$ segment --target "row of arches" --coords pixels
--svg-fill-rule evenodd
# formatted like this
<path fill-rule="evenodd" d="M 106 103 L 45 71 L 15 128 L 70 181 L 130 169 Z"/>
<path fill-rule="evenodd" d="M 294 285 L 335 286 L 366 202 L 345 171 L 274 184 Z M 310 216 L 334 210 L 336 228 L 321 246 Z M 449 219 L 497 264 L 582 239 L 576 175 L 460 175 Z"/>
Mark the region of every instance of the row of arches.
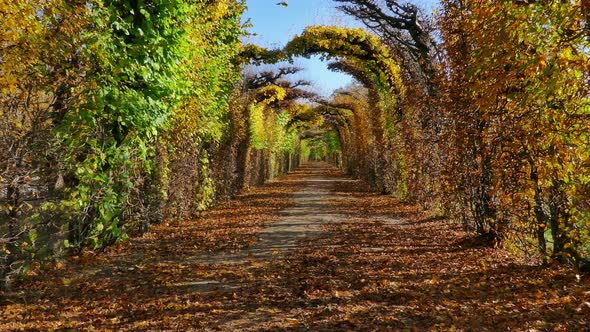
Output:
<path fill-rule="evenodd" d="M 302 34 L 296 36 L 281 50 L 268 50 L 252 45 L 245 46 L 243 53 L 254 64 L 290 61 L 295 57 L 308 57 L 319 55 L 322 59 L 330 61 L 327 68 L 351 75 L 357 83 L 335 92 L 329 98 L 319 97 L 313 93 L 297 101 L 306 105 L 315 116 L 302 117 L 295 115 L 290 123 L 315 121 L 314 128 L 322 133 L 312 137 L 315 142 L 325 140 L 324 136 L 338 138 L 338 151 L 329 151 L 328 155 L 319 156 L 329 160 L 342 167 L 345 171 L 370 182 L 376 188 L 383 193 L 402 192 L 395 181 L 386 181 L 385 171 L 389 166 L 386 135 L 393 133 L 393 125 L 401 115 L 400 100 L 404 98 L 405 88 L 402 81 L 400 68 L 398 63 L 378 38 L 362 29 L 352 29 L 324 26 L 312 26 L 305 29 Z M 304 130 L 299 133 L 302 142 L 308 139 L 309 126 L 303 125 Z M 321 124 L 317 124 L 317 115 L 323 118 Z"/>

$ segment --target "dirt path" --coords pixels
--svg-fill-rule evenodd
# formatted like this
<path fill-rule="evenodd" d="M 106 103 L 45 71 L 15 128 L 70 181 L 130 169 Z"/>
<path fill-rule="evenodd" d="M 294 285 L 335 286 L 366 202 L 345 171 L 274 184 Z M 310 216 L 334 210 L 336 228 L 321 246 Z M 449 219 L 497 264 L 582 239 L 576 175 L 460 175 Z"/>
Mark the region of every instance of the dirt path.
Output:
<path fill-rule="evenodd" d="M 267 224 L 259 231 L 256 242 L 247 248 L 233 253 L 224 251 L 211 255 L 204 255 L 195 259 L 196 262 L 220 264 L 242 263 L 253 260 L 266 260 L 276 258 L 272 256 L 285 254 L 286 251 L 299 249 L 303 240 L 315 239 L 324 232 L 323 225 L 345 221 L 347 216 L 336 212 L 330 203 L 330 199 L 334 199 L 333 192 L 337 184 L 351 182 L 359 184 L 359 182 L 351 179 L 340 177 L 335 171 L 334 167 L 327 164 L 318 163 L 306 168 L 305 179 L 285 180 L 283 182 L 295 181 L 302 189 L 292 194 L 292 206 L 280 211 L 278 219 Z"/>
<path fill-rule="evenodd" d="M 87 254 L 38 272 L 11 294 L 3 294 L 0 311 L 0 330 L 46 330 L 50 329 L 101 330 L 303 331 L 456 330 L 584 331 L 590 329 L 590 280 L 584 276 L 578 281 L 574 273 L 559 267 L 544 269 L 522 264 L 502 250 L 482 247 L 449 221 L 431 216 L 392 198 L 371 193 L 362 183 L 350 179 L 324 164 L 311 164 L 262 188 L 258 188 L 210 211 L 199 219 L 157 226 L 150 233 L 102 254 Z"/>

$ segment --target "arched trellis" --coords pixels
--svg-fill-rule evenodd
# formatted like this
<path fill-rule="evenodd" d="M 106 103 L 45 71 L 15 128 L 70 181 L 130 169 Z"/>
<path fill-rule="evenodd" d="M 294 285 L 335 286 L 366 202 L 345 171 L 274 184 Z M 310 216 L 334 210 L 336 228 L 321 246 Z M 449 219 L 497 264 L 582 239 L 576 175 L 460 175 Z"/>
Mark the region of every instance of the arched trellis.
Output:
<path fill-rule="evenodd" d="M 399 64 L 391 55 L 386 46 L 382 44 L 379 38 L 361 29 L 349 29 L 337 27 L 313 26 L 308 28 L 299 36 L 295 36 L 287 45 L 284 50 L 288 56 L 301 56 L 308 57 L 312 55 L 320 54 L 326 59 L 340 59 L 329 65 L 329 69 L 348 73 L 365 86 L 369 91 L 368 99 L 371 110 L 370 118 L 376 143 L 374 152 L 375 162 L 372 167 L 377 180 L 376 187 L 381 191 L 385 192 L 390 191 L 381 179 L 385 178 L 380 173 L 386 168 L 385 151 L 386 146 L 385 137 L 385 115 L 379 103 L 386 99 L 393 99 L 397 101 L 404 96 L 405 90 L 400 74 L 401 70 Z M 401 117 L 401 111 L 398 107 L 393 114 L 387 114 Z"/>
<path fill-rule="evenodd" d="M 315 108 L 315 111 L 322 115 L 326 119 L 326 123 L 333 128 L 339 138 L 343 156 L 342 165 L 349 173 L 353 173 L 354 163 L 350 158 L 351 154 L 354 148 L 355 137 L 354 122 L 355 113 L 354 105 L 344 104 L 337 104 L 328 102 L 320 101 L 321 104 Z"/>
<path fill-rule="evenodd" d="M 246 45 L 242 51 L 240 59 L 248 59 L 248 63 L 259 64 L 272 64 L 287 60 L 291 61 L 296 56 L 309 57 L 319 54 L 325 59 L 341 59 L 329 65 L 330 70 L 346 72 L 351 75 L 368 88 L 378 90 L 383 93 L 388 93 L 400 99 L 406 91 L 401 76 L 401 69 L 399 64 L 391 55 L 387 48 L 378 37 L 361 29 L 354 29 L 331 26 L 310 26 L 305 29 L 301 35 L 297 35 L 287 44 L 283 50 L 268 50 L 256 45 Z"/>
<path fill-rule="evenodd" d="M 385 133 L 386 121 L 385 117 L 392 117 L 401 118 L 401 110 L 397 106 L 395 114 L 386 114 L 382 108 L 383 101 L 387 98 L 397 98 L 389 95 L 389 89 L 379 80 L 378 73 L 374 68 L 369 68 L 360 61 L 356 59 L 344 59 L 328 64 L 331 70 L 343 72 L 349 74 L 366 87 L 368 91 L 368 103 L 371 110 L 368 115 L 371 125 L 371 129 L 375 139 L 372 173 L 375 175 L 375 185 L 378 190 L 385 193 L 390 191 L 385 183 L 383 173 L 387 165 L 387 161 L 385 157 L 387 154 Z"/>
<path fill-rule="evenodd" d="M 356 157 L 364 158 L 367 166 L 374 176 L 376 188 L 384 192 L 393 191 L 382 182 L 383 177 L 381 173 L 386 167 L 385 150 L 387 146 L 385 135 L 387 123 L 386 119 L 401 118 L 400 101 L 406 92 L 401 75 L 401 67 L 378 37 L 362 29 L 353 29 L 330 26 L 310 26 L 304 30 L 302 34 L 296 36 L 281 50 L 267 50 L 258 46 L 248 45 L 244 48 L 243 53 L 253 64 L 269 63 L 273 64 L 283 61 L 292 61 L 296 56 L 308 57 L 319 55 L 325 60 L 337 60 L 329 64 L 329 69 L 346 73 L 352 76 L 369 91 L 366 100 L 368 104 L 362 121 L 371 128 L 370 139 L 374 144 L 365 150 L 352 152 Z M 358 136 L 357 141 L 362 139 L 363 133 L 353 133 L 356 129 L 349 126 L 343 128 L 354 137 Z M 359 123 L 359 110 L 355 112 L 355 123 Z M 336 120 L 334 126 L 343 126 L 344 122 Z M 343 138 L 342 131 L 338 130 L 341 141 Z M 325 117 L 335 117 L 328 114 L 321 114 Z M 359 152 L 366 155 L 358 157 Z M 311 101 L 318 102 L 313 97 Z"/>
<path fill-rule="evenodd" d="M 315 106 L 308 104 L 300 104 L 293 106 L 288 110 L 291 112 L 291 118 L 287 125 L 288 130 L 293 130 L 297 132 L 300 142 L 312 139 L 321 140 L 328 131 L 333 131 L 337 134 L 340 147 L 343 140 L 339 135 L 342 128 L 348 128 L 342 132 L 349 132 L 350 122 L 347 117 L 337 112 L 335 108 L 331 108 L 327 110 L 329 107 L 322 105 L 323 101 L 315 97 L 313 100 L 321 104 L 319 106 Z"/>
<path fill-rule="evenodd" d="M 401 96 L 405 91 L 401 77 L 401 70 L 399 64 L 391 56 L 386 46 L 382 44 L 378 37 L 369 33 L 362 29 L 352 29 L 330 26 L 310 26 L 300 35 L 294 37 L 284 48 L 284 52 L 288 57 L 298 56 L 309 57 L 320 53 L 325 59 L 342 58 L 358 64 L 362 64 L 362 68 L 358 68 L 375 75 L 374 84 L 387 86 L 392 94 Z"/>

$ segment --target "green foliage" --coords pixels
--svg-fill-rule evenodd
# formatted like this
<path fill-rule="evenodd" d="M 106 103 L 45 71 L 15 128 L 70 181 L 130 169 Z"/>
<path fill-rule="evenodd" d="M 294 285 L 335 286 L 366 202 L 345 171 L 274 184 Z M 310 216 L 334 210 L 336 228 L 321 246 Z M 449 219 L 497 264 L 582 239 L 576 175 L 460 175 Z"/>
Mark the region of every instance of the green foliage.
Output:
<path fill-rule="evenodd" d="M 264 113 L 265 109 L 264 105 L 260 104 L 254 104 L 249 106 L 250 126 L 250 131 L 251 143 L 253 148 L 258 150 L 263 149 L 268 147 L 266 137 L 266 126 Z"/>
<path fill-rule="evenodd" d="M 302 161 L 309 161 L 312 151 L 312 147 L 310 147 L 310 143 L 309 140 L 302 140 L 300 144 L 300 156 Z"/>
<path fill-rule="evenodd" d="M 296 152 L 299 135 L 298 131 L 288 126 L 291 120 L 290 115 L 288 111 L 283 111 L 278 115 L 276 123 L 278 135 L 275 142 L 275 146 L 277 151 L 290 153 L 294 153 Z"/>
<path fill-rule="evenodd" d="M 14 261 L 24 262 L 40 258 L 39 252 L 59 254 L 61 246 L 78 250 L 85 247 L 98 248 L 125 239 L 128 233 L 146 230 L 150 221 L 165 213 L 170 218 L 184 216 L 187 210 L 200 211 L 209 206 L 216 197 L 216 175 L 210 161 L 221 153 L 215 149 L 229 136 L 230 99 L 241 74 L 237 59 L 240 48 L 242 2 L 230 0 L 212 2 L 99 0 L 87 1 L 33 1 L 0 2 L 3 47 L 0 65 L 0 113 L 5 121 L 0 121 L 0 191 L 10 184 L 10 201 L 0 196 L 0 232 L 9 234 L 8 244 L 0 246 L 7 256 L 7 264 L 0 273 L 10 272 Z M 18 243 L 28 243 L 21 251 Z"/>
<path fill-rule="evenodd" d="M 163 191 L 162 199 L 166 202 L 162 213 L 171 218 L 187 218 L 213 203 L 213 199 L 218 197 L 219 186 L 225 185 L 215 172 L 215 168 L 224 168 L 212 163 L 222 151 L 221 147 L 231 139 L 234 128 L 231 123 L 232 113 L 230 106 L 235 88 L 240 78 L 240 69 L 236 60 L 241 49 L 239 37 L 243 34 L 240 17 L 244 7 L 241 2 L 232 0 L 211 2 L 198 2 L 191 7 L 191 14 L 186 25 L 186 33 L 187 39 L 183 49 L 184 59 L 182 63 L 182 80 L 186 86 L 179 107 L 175 108 L 169 126 L 160 139 L 160 149 L 162 158 L 158 166 L 158 173 L 166 177 L 160 176 L 158 185 Z M 224 156 L 229 159 L 235 156 Z M 194 198 L 187 201 L 187 197 Z"/>
<path fill-rule="evenodd" d="M 270 85 L 261 88 L 253 92 L 252 102 L 248 107 L 249 112 L 250 134 L 251 144 L 253 148 L 258 150 L 267 149 L 274 150 L 275 146 L 281 139 L 284 134 L 285 126 L 275 112 L 269 108 L 269 104 L 274 102 L 283 100 L 286 95 L 286 91 L 281 87 L 274 85 Z"/>
<path fill-rule="evenodd" d="M 332 130 L 333 131 L 326 131 L 324 134 L 323 140 L 324 140 L 327 150 L 327 154 L 330 155 L 339 155 L 341 152 L 340 140 L 336 132 Z"/>
<path fill-rule="evenodd" d="M 214 4 L 207 5 L 201 2 L 192 9 L 193 15 L 191 23 L 187 24 L 188 42 L 184 51 L 187 55 L 184 66 L 184 79 L 188 85 L 187 92 L 183 97 L 183 105 L 175 111 L 174 120 L 172 131 L 180 136 L 173 141 L 184 140 L 188 136 L 195 138 L 198 137 L 207 142 L 220 142 L 227 131 L 229 107 L 232 92 L 240 77 L 240 69 L 234 62 L 240 49 L 239 37 L 243 32 L 239 22 L 240 16 L 243 10 L 243 6 L 235 1 L 221 1 Z"/>
<path fill-rule="evenodd" d="M 182 71 L 180 65 L 184 57 L 182 50 L 186 41 L 184 25 L 187 20 L 190 7 L 181 1 L 156 1 L 150 4 L 124 1 L 96 2 L 92 15 L 95 28 L 91 31 L 84 48 L 85 55 L 93 64 L 86 77 L 92 82 L 91 87 L 85 92 L 84 101 L 79 107 L 68 114 L 65 121 L 59 128 L 59 135 L 69 148 L 65 158 L 66 165 L 76 177 L 78 185 L 70 191 L 67 205 L 77 208 L 69 243 L 77 247 L 88 244 L 96 248 L 120 239 L 123 232 L 123 216 L 128 198 L 135 185 L 131 174 L 144 171 L 151 172 L 151 147 L 158 132 L 163 129 L 173 111 L 179 104 L 184 87 L 180 85 Z"/>
<path fill-rule="evenodd" d="M 253 98 L 255 102 L 249 106 L 250 137 L 252 148 L 259 150 L 268 150 L 274 152 L 284 152 L 291 153 L 295 152 L 296 143 L 298 139 L 298 131 L 289 126 L 292 119 L 292 112 L 274 110 L 269 106 L 272 102 L 282 100 L 285 96 L 285 90 L 277 86 L 268 86 L 255 91 Z"/>
<path fill-rule="evenodd" d="M 194 184 L 199 189 L 195 198 L 195 209 L 199 212 L 205 211 L 206 209 L 210 207 L 214 200 L 215 190 L 215 186 L 212 178 L 211 173 L 208 154 L 205 152 L 201 159 L 200 178 L 203 180 L 198 183 Z"/>

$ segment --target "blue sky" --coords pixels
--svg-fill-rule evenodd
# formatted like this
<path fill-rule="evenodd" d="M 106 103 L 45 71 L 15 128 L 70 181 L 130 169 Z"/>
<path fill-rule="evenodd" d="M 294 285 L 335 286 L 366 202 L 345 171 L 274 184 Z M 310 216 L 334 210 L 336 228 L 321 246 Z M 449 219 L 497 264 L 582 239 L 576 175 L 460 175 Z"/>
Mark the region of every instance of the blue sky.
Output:
<path fill-rule="evenodd" d="M 250 32 L 257 34 L 246 39 L 245 43 L 253 43 L 270 48 L 276 48 L 284 46 L 294 35 L 301 33 L 306 26 L 313 25 L 335 25 L 352 27 L 361 26 L 359 23 L 337 11 L 333 2 L 329 0 L 288 0 L 288 8 L 276 5 L 279 0 L 247 0 L 248 11 L 243 15 L 245 19 L 250 18 L 252 25 Z M 350 83 L 352 79 L 347 75 L 331 72 L 326 68 L 326 64 L 317 58 L 308 59 L 298 59 L 294 64 L 305 69 L 302 73 L 297 75 L 296 79 L 306 79 L 313 82 L 315 91 L 328 96 L 334 90 Z M 413 2 L 430 12 L 439 0 L 418 0 Z"/>

